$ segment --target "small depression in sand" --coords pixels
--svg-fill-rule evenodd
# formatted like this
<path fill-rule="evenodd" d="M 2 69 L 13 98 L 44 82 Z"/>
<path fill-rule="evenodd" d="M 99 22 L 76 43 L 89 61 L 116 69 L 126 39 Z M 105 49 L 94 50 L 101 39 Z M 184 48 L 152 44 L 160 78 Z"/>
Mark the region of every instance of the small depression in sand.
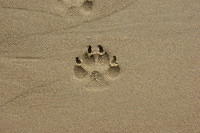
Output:
<path fill-rule="evenodd" d="M 110 57 L 110 54 L 104 50 L 103 46 L 99 45 L 98 44 L 97 49 L 93 49 L 92 46 L 88 46 L 88 50 L 80 57 L 76 57 L 75 60 L 76 63 L 74 67 L 74 74 L 77 79 L 88 79 L 86 82 L 88 83 L 82 88 L 89 91 L 101 91 L 105 90 L 109 88 L 109 85 L 112 79 L 115 79 L 120 73 L 120 67 L 118 63 L 117 62 L 117 58 L 116 56 Z"/>

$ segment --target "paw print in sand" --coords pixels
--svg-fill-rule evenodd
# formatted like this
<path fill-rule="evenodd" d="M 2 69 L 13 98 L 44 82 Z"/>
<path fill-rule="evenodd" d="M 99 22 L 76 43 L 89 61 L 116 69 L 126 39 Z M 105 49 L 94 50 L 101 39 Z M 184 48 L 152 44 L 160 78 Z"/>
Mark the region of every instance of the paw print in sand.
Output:
<path fill-rule="evenodd" d="M 93 48 L 89 44 L 87 51 L 80 57 L 76 57 L 75 60 L 74 73 L 76 78 L 81 79 L 88 79 L 88 83 L 83 87 L 87 90 L 95 91 L 99 91 L 107 89 L 109 84 L 110 80 L 115 79 L 120 73 L 120 67 L 118 63 L 117 62 L 117 57 L 115 56 L 110 57 L 110 55 L 104 50 L 103 46 L 99 45 L 97 47 Z"/>

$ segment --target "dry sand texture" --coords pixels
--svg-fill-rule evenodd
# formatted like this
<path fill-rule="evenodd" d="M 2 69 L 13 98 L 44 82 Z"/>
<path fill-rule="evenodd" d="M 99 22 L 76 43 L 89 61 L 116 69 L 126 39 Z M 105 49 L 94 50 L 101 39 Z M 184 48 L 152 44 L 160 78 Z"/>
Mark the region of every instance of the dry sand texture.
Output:
<path fill-rule="evenodd" d="M 200 35 L 200 4 L 199 0 L 0 0 L 0 133 L 200 133 Z"/>

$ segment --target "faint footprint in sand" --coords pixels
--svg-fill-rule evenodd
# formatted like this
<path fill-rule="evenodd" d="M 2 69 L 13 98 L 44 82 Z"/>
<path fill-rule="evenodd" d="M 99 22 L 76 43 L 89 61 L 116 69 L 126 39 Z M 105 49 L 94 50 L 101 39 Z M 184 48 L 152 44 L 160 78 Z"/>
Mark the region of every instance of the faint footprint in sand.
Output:
<path fill-rule="evenodd" d="M 117 57 L 115 56 L 114 55 L 111 59 L 110 56 L 104 49 L 103 46 L 99 45 L 95 48 L 97 49 L 92 48 L 92 46 L 88 46 L 87 52 L 84 53 L 81 58 L 77 57 L 75 59 L 74 74 L 77 79 L 83 79 L 81 80 L 88 79 L 88 83 L 84 87 L 84 89 L 91 91 L 101 91 L 107 89 L 111 80 L 114 80 L 120 73 L 120 67 L 118 63 L 117 62 Z"/>
<path fill-rule="evenodd" d="M 60 11 L 63 10 L 63 13 L 66 12 L 71 16 L 86 15 L 86 16 L 91 14 L 92 10 L 94 7 L 94 0 L 57 0 L 62 6 L 62 8 L 60 8 Z M 65 10 L 66 9 L 68 10 Z"/>

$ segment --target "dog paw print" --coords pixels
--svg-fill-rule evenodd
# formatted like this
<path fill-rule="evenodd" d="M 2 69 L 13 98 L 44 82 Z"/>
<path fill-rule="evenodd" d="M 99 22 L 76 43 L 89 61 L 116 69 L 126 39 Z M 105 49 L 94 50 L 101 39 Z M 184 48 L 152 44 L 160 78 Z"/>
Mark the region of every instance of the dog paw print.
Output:
<path fill-rule="evenodd" d="M 118 63 L 117 62 L 117 57 L 115 56 L 110 57 L 110 54 L 104 50 L 103 46 L 99 45 L 97 47 L 93 48 L 89 45 L 86 52 L 80 57 L 76 57 L 75 59 L 74 74 L 76 78 L 81 79 L 88 79 L 88 82 L 85 87 L 88 90 L 95 90 L 93 91 L 103 90 L 107 89 L 109 84 L 110 80 L 115 79 L 120 73 L 120 67 Z"/>

